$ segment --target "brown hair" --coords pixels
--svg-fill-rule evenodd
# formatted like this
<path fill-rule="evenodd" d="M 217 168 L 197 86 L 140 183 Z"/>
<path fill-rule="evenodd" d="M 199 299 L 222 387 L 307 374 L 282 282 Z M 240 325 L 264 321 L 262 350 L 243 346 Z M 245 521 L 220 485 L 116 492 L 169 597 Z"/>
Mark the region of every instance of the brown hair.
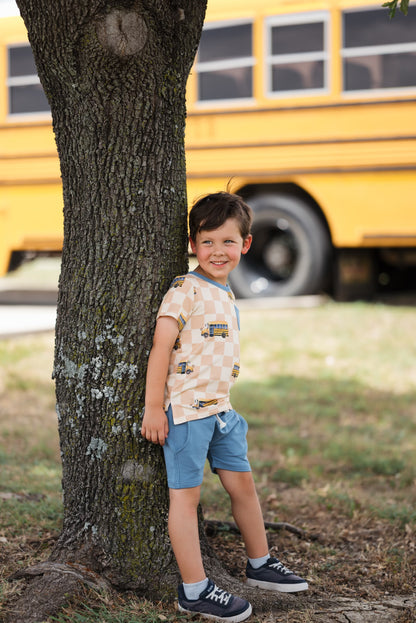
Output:
<path fill-rule="evenodd" d="M 190 238 L 195 241 L 197 233 L 203 230 L 210 231 L 220 228 L 229 218 L 234 218 L 237 220 L 242 238 L 245 239 L 249 236 L 252 222 L 252 210 L 243 200 L 239 195 L 223 192 L 219 192 L 206 195 L 197 200 L 190 211 L 189 218 Z"/>

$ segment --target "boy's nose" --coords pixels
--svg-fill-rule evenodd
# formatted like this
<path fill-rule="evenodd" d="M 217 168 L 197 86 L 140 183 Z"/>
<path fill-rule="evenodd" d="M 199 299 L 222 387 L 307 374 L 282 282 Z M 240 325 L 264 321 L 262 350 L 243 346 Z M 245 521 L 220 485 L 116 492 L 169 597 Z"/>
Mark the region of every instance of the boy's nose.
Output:
<path fill-rule="evenodd" d="M 218 244 L 215 244 L 213 248 L 213 253 L 218 254 L 223 254 L 223 250 L 222 245 Z"/>

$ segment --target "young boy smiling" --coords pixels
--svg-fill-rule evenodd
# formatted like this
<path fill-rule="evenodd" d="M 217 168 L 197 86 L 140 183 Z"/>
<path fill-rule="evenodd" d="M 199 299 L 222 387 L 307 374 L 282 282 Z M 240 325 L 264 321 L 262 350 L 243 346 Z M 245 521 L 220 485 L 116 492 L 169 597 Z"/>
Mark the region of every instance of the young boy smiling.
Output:
<path fill-rule="evenodd" d="M 186 275 L 175 278 L 159 309 L 147 374 L 145 410 L 141 433 L 147 440 L 163 445 L 170 497 L 168 528 L 171 542 L 183 581 L 178 590 L 178 609 L 218 620 L 238 623 L 249 617 L 252 611 L 250 603 L 217 587 L 205 574 L 200 549 L 197 512 L 205 462 L 207 458 L 213 472 L 217 473 L 231 500 L 232 513 L 243 537 L 248 558 L 246 572 L 248 585 L 284 592 L 296 592 L 308 589 L 307 582 L 290 571 L 277 559 L 270 557 L 262 514 L 247 456 L 247 425 L 243 417 L 232 409 L 229 393 L 239 371 L 239 317 L 233 295 L 227 283 L 228 275 L 238 264 L 242 254 L 247 254 L 251 244 L 251 210 L 240 197 L 225 192 L 204 196 L 192 208 L 189 219 L 191 247 L 197 258 L 198 267 Z"/>

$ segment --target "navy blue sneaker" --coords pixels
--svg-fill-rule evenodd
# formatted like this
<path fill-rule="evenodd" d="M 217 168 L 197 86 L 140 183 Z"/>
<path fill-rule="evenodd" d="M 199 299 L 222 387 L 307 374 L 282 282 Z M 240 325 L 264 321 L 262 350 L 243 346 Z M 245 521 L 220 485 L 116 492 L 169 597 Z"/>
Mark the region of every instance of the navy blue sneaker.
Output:
<path fill-rule="evenodd" d="M 203 617 L 219 621 L 226 621 L 230 623 L 238 623 L 245 620 L 251 615 L 252 609 L 251 604 L 247 601 L 241 598 L 235 596 L 219 588 L 209 579 L 208 587 L 200 594 L 199 599 L 193 600 L 186 599 L 182 583 L 178 588 L 178 610 L 193 614 L 199 614 Z"/>
<path fill-rule="evenodd" d="M 295 575 L 288 569 L 276 558 L 270 557 L 260 568 L 254 569 L 248 560 L 246 569 L 247 583 L 249 585 L 269 590 L 273 590 L 281 592 L 294 592 L 303 591 L 308 589 L 308 583 L 303 579 Z"/>

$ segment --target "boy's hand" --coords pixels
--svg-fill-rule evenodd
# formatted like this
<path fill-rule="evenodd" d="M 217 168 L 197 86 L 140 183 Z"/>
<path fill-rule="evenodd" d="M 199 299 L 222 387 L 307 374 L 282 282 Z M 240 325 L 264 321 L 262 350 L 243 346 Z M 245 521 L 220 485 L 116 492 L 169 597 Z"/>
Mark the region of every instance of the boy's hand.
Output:
<path fill-rule="evenodd" d="M 145 412 L 142 424 L 141 433 L 147 440 L 163 446 L 168 435 L 169 429 L 168 419 L 163 408 L 154 409 L 145 409 Z"/>

